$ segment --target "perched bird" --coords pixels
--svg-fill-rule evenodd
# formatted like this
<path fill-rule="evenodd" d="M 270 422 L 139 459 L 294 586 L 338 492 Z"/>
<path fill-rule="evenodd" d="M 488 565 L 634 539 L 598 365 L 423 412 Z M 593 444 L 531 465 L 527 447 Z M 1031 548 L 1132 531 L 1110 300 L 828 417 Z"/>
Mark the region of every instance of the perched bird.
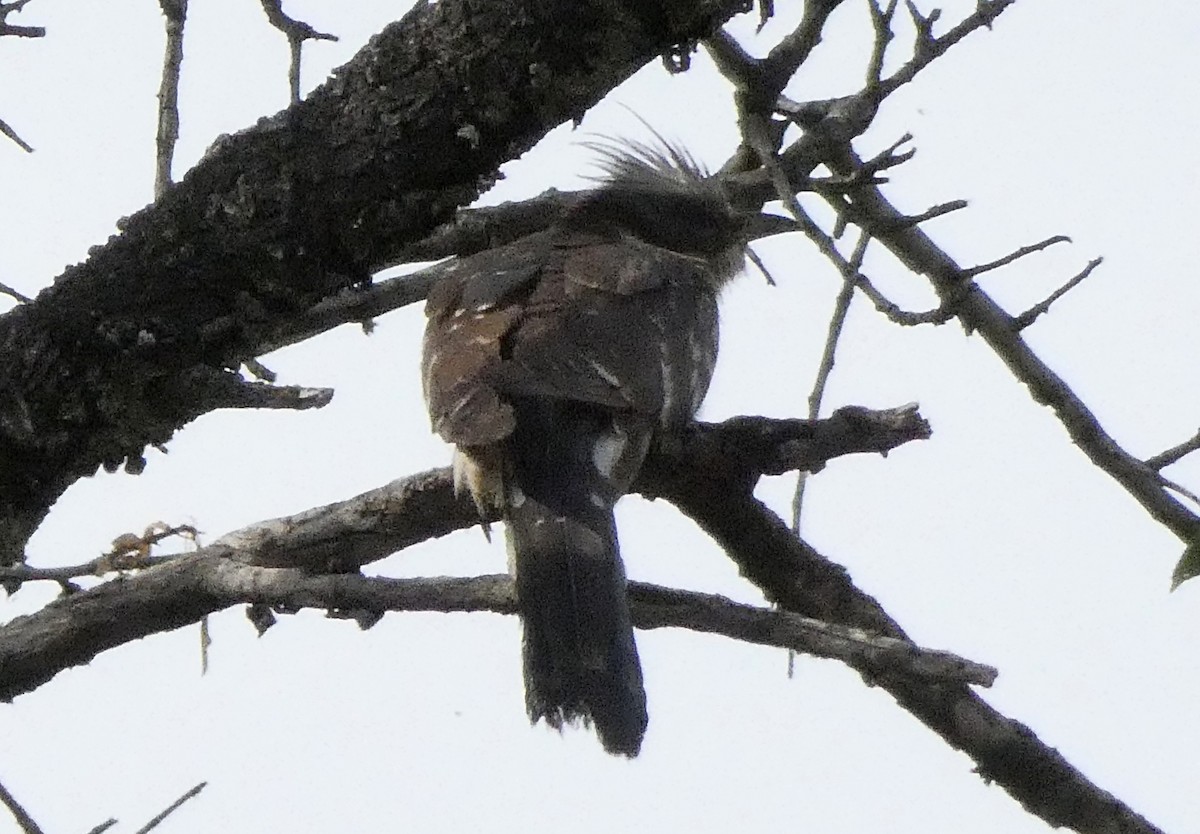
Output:
<path fill-rule="evenodd" d="M 707 176 L 687 152 L 660 139 L 658 143 L 592 144 L 604 176 L 549 229 L 457 261 L 429 294 L 422 366 L 425 394 L 434 430 L 455 446 L 455 489 L 468 491 L 483 515 L 497 509 L 504 519 L 521 620 L 527 709 L 532 722 L 593 724 L 606 751 L 631 757 L 638 754 L 647 724 L 646 702 L 614 521 L 613 505 L 631 488 L 656 433 L 679 428 L 695 415 L 708 389 L 717 355 L 719 290 L 741 270 L 747 239 L 747 215 L 733 208 L 720 182 Z"/>

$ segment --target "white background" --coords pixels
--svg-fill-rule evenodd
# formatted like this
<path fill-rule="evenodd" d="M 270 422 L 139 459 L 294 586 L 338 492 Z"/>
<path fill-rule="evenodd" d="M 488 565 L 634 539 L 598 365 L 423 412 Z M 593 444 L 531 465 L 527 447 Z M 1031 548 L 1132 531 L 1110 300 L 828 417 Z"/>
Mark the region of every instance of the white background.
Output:
<path fill-rule="evenodd" d="M 368 633 L 313 612 L 285 618 L 261 640 L 239 610 L 214 616 L 210 671 L 201 678 L 196 626 L 113 650 L 0 709 L 0 777 L 48 832 L 82 832 L 113 815 L 131 832 L 198 780 L 210 783 L 163 831 L 596 831 L 1045 832 L 1046 826 L 971 772 L 971 762 L 841 665 L 802 658 L 789 681 L 785 653 L 672 630 L 639 634 L 652 718 L 642 755 L 633 762 L 607 757 L 589 733 L 530 729 L 523 714 L 517 621 L 492 615 L 389 615 Z M 837 460 L 811 482 L 804 523 L 809 541 L 849 570 L 920 642 L 998 666 L 1002 674 L 986 700 L 1029 725 L 1098 783 L 1170 832 L 1200 831 L 1195 705 L 1200 689 L 1200 582 L 1168 595 L 1169 574 L 1182 546 L 1074 448 L 1050 412 L 1034 403 L 980 340 L 953 326 L 898 329 L 856 300 L 826 403 L 888 407 L 918 400 L 935 436 L 891 454 Z M 907 212 L 963 197 L 972 207 L 926 225 L 932 237 L 968 266 L 1061 232 L 1075 241 L 982 278 L 982 285 L 1019 313 L 1101 254 L 1106 263 L 1026 335 L 1134 454 L 1151 455 L 1192 435 L 1200 421 L 1196 342 L 1200 118 L 1195 107 L 1200 7 L 1189 1 L 1058 3 L 1021 2 L 890 99 L 860 150 L 869 156 L 910 130 L 919 154 L 894 174 L 886 193 Z M 350 326 L 264 359 L 286 384 L 335 386 L 335 401 L 319 413 L 213 413 L 185 429 L 140 477 L 101 474 L 71 488 L 31 544 L 33 564 L 78 564 L 153 521 L 194 522 L 209 540 L 247 523 L 331 502 L 448 460 L 448 450 L 429 434 L 416 373 L 422 313 L 416 306 L 381 318 L 371 338 Z M 152 198 L 154 112 L 164 36 L 156 2 L 38 0 L 9 22 L 47 25 L 45 40 L 0 39 L 0 115 L 38 149 L 32 156 L 0 141 L 0 280 L 32 295 Z M 802 416 L 839 278 L 801 238 L 761 246 L 779 287 L 750 272 L 725 298 L 722 358 L 704 416 Z M 286 105 L 286 44 L 251 0 L 192 2 L 182 86 L 179 176 L 219 133 L 237 130 Z M 700 54 L 691 73 L 669 78 L 656 62 L 589 115 L 582 129 L 645 138 L 619 100 L 716 167 L 737 142 L 726 89 Z M 761 601 L 718 550 L 667 505 L 627 498 L 619 512 L 630 577 Z M 343 39 L 306 47 L 305 87 L 310 89 L 404 8 L 393 2 L 307 0 L 285 10 Z M 788 92 L 798 100 L 857 91 L 869 48 L 864 2 L 849 0 L 834 16 L 823 45 Z M 488 201 L 529 197 L 550 186 L 579 187 L 589 156 L 566 125 L 516 164 Z M 370 566 L 386 575 L 502 572 L 504 549 L 467 530 Z M 867 269 L 898 301 L 922 310 L 933 303 L 922 282 L 876 252 Z M 29 585 L 0 609 L 5 618 L 40 607 L 56 589 Z M 785 514 L 795 477 L 766 480 L 759 493 Z M 787 31 L 800 2 L 777 0 L 781 17 L 756 44 Z M 1173 478 L 1200 488 L 1200 458 L 1169 469 Z M 950 1 L 943 17 L 954 23 L 975 4 Z M 754 21 L 747 15 L 732 28 L 749 43 Z"/>

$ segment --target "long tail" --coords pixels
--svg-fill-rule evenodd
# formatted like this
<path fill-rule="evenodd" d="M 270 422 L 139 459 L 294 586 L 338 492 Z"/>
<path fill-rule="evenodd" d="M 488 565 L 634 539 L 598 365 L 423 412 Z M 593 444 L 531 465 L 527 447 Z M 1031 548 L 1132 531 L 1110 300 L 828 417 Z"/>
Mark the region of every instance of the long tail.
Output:
<path fill-rule="evenodd" d="M 523 651 L 527 709 L 532 722 L 544 719 L 555 728 L 574 721 L 593 724 L 606 751 L 631 757 L 638 753 L 647 724 L 646 700 L 628 604 L 624 569 L 620 557 L 612 508 L 643 458 L 649 432 L 632 437 L 626 429 L 614 426 L 610 416 L 577 404 L 537 401 L 520 406 L 515 453 L 516 468 L 508 498 L 508 533 L 519 606 L 524 626 Z"/>

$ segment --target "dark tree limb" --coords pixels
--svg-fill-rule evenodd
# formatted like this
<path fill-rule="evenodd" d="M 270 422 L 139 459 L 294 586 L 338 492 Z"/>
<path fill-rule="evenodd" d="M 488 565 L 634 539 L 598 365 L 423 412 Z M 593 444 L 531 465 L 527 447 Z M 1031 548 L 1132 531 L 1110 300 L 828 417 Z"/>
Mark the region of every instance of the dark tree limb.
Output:
<path fill-rule="evenodd" d="M 658 452 L 641 488 L 670 500 L 715 537 L 749 579 L 788 614 L 733 605 L 726 600 L 639 585 L 631 586 L 635 623 L 642 627 L 679 626 L 836 657 L 852 665 L 950 743 L 973 758 L 981 775 L 998 783 L 1027 808 L 1053 825 L 1066 825 L 1088 834 L 1115 831 L 1149 834 L 1157 829 L 1091 783 L 1026 727 L 993 711 L 960 680 L 987 681 L 990 672 L 954 657 L 918 650 L 877 602 L 854 586 L 843 568 L 827 560 L 791 533 L 786 524 L 752 497 L 753 480 L 719 455 L 706 457 L 703 448 L 722 428 L 701 428 L 699 440 L 684 439 L 685 454 Z M 241 603 L 289 611 L 309 606 L 356 618 L 386 610 L 514 612 L 514 602 L 508 577 L 405 579 L 363 578 L 353 565 L 406 544 L 476 523 L 472 508 L 455 500 L 449 473 L 443 470 L 398 483 L 354 500 L 229 535 L 209 547 L 76 593 L 0 628 L 0 698 L 11 698 L 44 683 L 60 670 L 86 662 L 100 652 L 139 638 L 198 621 L 209 613 Z M 858 431 L 842 425 L 836 445 L 844 449 Z M 313 573 L 314 561 L 345 572 Z M 849 446 L 887 446 L 858 439 Z M 701 461 L 689 465 L 697 448 Z"/>

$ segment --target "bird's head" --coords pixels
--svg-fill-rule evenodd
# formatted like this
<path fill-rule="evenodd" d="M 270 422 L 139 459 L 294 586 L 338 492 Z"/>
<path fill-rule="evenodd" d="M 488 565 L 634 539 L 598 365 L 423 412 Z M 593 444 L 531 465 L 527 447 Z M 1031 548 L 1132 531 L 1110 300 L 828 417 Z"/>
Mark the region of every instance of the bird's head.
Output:
<path fill-rule="evenodd" d="M 629 233 L 653 245 L 723 264 L 719 272 L 726 281 L 740 270 L 748 242 L 763 235 L 763 219 L 785 220 L 735 206 L 720 178 L 711 176 L 689 152 L 655 134 L 655 143 L 606 139 L 584 144 L 597 155 L 598 186 L 584 194 L 570 210 L 564 222 L 572 228 L 588 230 L 606 229 Z"/>

